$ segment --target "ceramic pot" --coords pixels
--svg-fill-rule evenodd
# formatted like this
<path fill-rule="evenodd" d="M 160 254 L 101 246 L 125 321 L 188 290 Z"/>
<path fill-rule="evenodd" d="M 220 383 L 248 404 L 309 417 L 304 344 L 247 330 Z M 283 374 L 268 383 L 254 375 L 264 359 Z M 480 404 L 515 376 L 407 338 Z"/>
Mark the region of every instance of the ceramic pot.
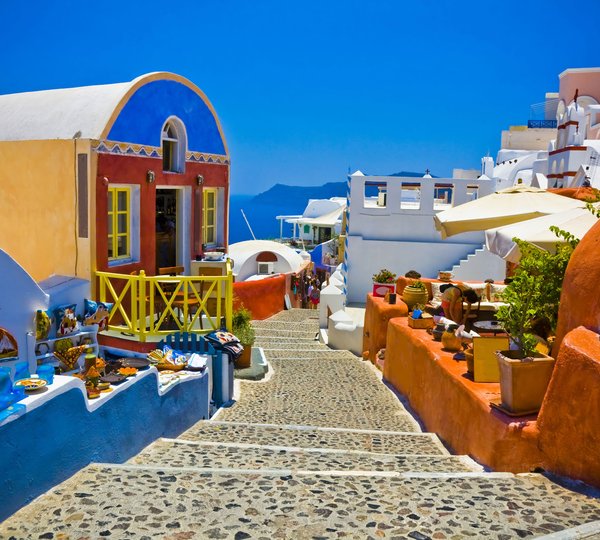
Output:
<path fill-rule="evenodd" d="M 518 358 L 519 351 L 509 350 L 507 351 L 498 351 L 496 355 L 498 359 L 500 375 L 501 398 L 503 407 L 514 413 L 531 414 L 537 412 L 540 408 L 550 381 L 555 362 L 555 358 L 537 352 L 534 357 L 529 359 L 522 359 Z"/>
<path fill-rule="evenodd" d="M 456 325 L 450 325 L 446 331 L 442 334 L 441 339 L 444 348 L 448 351 L 457 352 L 462 349 L 462 342 L 460 338 L 455 335 Z"/>
<path fill-rule="evenodd" d="M 252 346 L 244 345 L 244 349 L 241 355 L 235 362 L 235 368 L 240 369 L 249 368 L 251 365 L 252 350 Z"/>
<path fill-rule="evenodd" d="M 446 329 L 446 326 L 442 323 L 438 323 L 432 331 L 432 334 L 435 341 L 441 341 L 441 338 Z"/>
<path fill-rule="evenodd" d="M 407 305 L 410 311 L 414 305 L 419 304 L 426 304 L 429 298 L 427 289 L 416 288 L 411 285 L 407 285 L 404 289 L 402 295 L 402 299 Z"/>
<path fill-rule="evenodd" d="M 474 372 L 474 356 L 473 349 L 471 348 L 464 351 L 467 368 L 467 373 L 473 374 Z"/>

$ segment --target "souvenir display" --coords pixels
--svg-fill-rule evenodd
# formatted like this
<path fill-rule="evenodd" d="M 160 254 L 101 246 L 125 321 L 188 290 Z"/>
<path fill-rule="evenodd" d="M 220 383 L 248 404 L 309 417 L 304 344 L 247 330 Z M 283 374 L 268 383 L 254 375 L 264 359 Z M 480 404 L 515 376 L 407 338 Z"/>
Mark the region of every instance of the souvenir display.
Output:
<path fill-rule="evenodd" d="M 65 336 L 79 331 L 80 325 L 76 317 L 76 304 L 65 305 L 60 306 L 54 310 L 54 313 L 57 324 L 57 336 Z"/>
<path fill-rule="evenodd" d="M 5 358 L 12 358 L 18 356 L 18 348 L 17 343 L 15 339 L 6 329 L 0 328 L 0 359 Z"/>
<path fill-rule="evenodd" d="M 47 311 L 41 310 L 37 310 L 35 316 L 36 340 L 43 340 L 48 338 L 50 331 L 52 323 L 51 317 Z"/>
<path fill-rule="evenodd" d="M 178 371 L 184 369 L 187 365 L 187 359 L 185 354 L 176 351 L 165 345 L 162 350 L 160 349 L 156 349 L 148 353 L 148 360 L 157 367 L 158 370 L 167 370 Z"/>
<path fill-rule="evenodd" d="M 32 377 L 33 378 L 28 378 L 19 380 L 14 383 L 14 386 L 23 388 L 27 392 L 31 392 L 39 390 L 46 386 L 48 384 L 46 380 L 40 378 L 36 378 Z"/>
<path fill-rule="evenodd" d="M 85 307 L 84 312 L 84 325 L 88 326 L 91 325 L 98 325 L 98 331 L 106 330 L 108 326 L 108 319 L 111 311 L 114 305 L 113 303 L 96 302 L 91 300 L 85 299 L 84 304 Z"/>
<path fill-rule="evenodd" d="M 85 352 L 88 347 L 87 345 L 78 346 L 72 347 L 64 351 L 59 351 L 57 347 L 55 347 L 54 354 L 58 360 L 62 363 L 66 371 L 69 371 L 75 368 L 76 365 L 80 356 Z"/>

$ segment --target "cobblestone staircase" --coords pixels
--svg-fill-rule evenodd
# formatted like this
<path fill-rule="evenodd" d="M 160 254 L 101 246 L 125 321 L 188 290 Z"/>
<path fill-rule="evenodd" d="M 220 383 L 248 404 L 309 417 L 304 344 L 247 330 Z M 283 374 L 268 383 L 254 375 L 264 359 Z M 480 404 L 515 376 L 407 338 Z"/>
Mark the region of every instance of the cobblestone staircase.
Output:
<path fill-rule="evenodd" d="M 380 380 L 375 369 L 345 351 L 331 351 L 314 339 L 318 329 L 315 311 L 292 310 L 256 324 L 258 346 L 262 346 L 273 370 L 264 382 L 242 382 L 240 400 L 231 408 L 222 410 L 215 420 L 200 422 L 176 439 L 160 439 L 125 464 L 96 464 L 88 467 L 0 524 L 0 538 L 167 538 L 173 540 L 200 538 L 394 538 L 431 539 L 492 537 L 507 540 L 520 537 L 591 538 L 599 534 L 600 500 L 564 488 L 537 474 L 519 475 L 486 472 L 468 457 L 451 455 L 434 434 L 421 432 L 418 424 Z"/>

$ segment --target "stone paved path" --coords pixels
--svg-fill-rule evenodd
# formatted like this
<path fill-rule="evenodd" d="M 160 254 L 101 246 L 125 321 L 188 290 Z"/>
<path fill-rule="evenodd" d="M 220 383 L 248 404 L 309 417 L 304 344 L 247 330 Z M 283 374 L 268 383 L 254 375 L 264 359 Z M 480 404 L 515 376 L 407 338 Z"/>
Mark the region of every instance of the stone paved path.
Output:
<path fill-rule="evenodd" d="M 435 435 L 421 432 L 418 424 L 383 384 L 374 368 L 345 351 L 331 351 L 313 339 L 318 331 L 315 311 L 293 310 L 255 324 L 258 346 L 262 346 L 273 371 L 265 382 L 241 382 L 241 399 L 233 406 L 220 412 L 215 420 L 200 422 L 176 439 L 160 439 L 125 464 L 92 464 L 0 524 L 0 538 L 44 538 L 69 539 L 116 538 L 185 540 L 199 538 L 267 539 L 278 538 L 407 538 L 416 539 L 497 538 L 503 540 L 528 537 L 587 538 L 600 537 L 600 500 L 560 487 L 539 474 L 521 475 L 485 472 L 467 456 L 451 456 Z"/>

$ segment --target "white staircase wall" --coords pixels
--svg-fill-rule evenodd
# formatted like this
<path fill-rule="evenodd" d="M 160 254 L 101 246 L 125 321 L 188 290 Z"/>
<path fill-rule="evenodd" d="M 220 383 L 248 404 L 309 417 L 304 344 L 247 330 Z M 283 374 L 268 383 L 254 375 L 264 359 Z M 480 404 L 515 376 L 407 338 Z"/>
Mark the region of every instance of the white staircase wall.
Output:
<path fill-rule="evenodd" d="M 489 252 L 484 245 L 483 247 L 468 255 L 466 259 L 462 259 L 459 263 L 453 266 L 451 270 L 454 275 L 454 279 L 462 281 L 483 281 L 486 279 L 492 279 L 497 282 L 502 282 L 506 276 L 506 261 L 497 255 Z"/>

